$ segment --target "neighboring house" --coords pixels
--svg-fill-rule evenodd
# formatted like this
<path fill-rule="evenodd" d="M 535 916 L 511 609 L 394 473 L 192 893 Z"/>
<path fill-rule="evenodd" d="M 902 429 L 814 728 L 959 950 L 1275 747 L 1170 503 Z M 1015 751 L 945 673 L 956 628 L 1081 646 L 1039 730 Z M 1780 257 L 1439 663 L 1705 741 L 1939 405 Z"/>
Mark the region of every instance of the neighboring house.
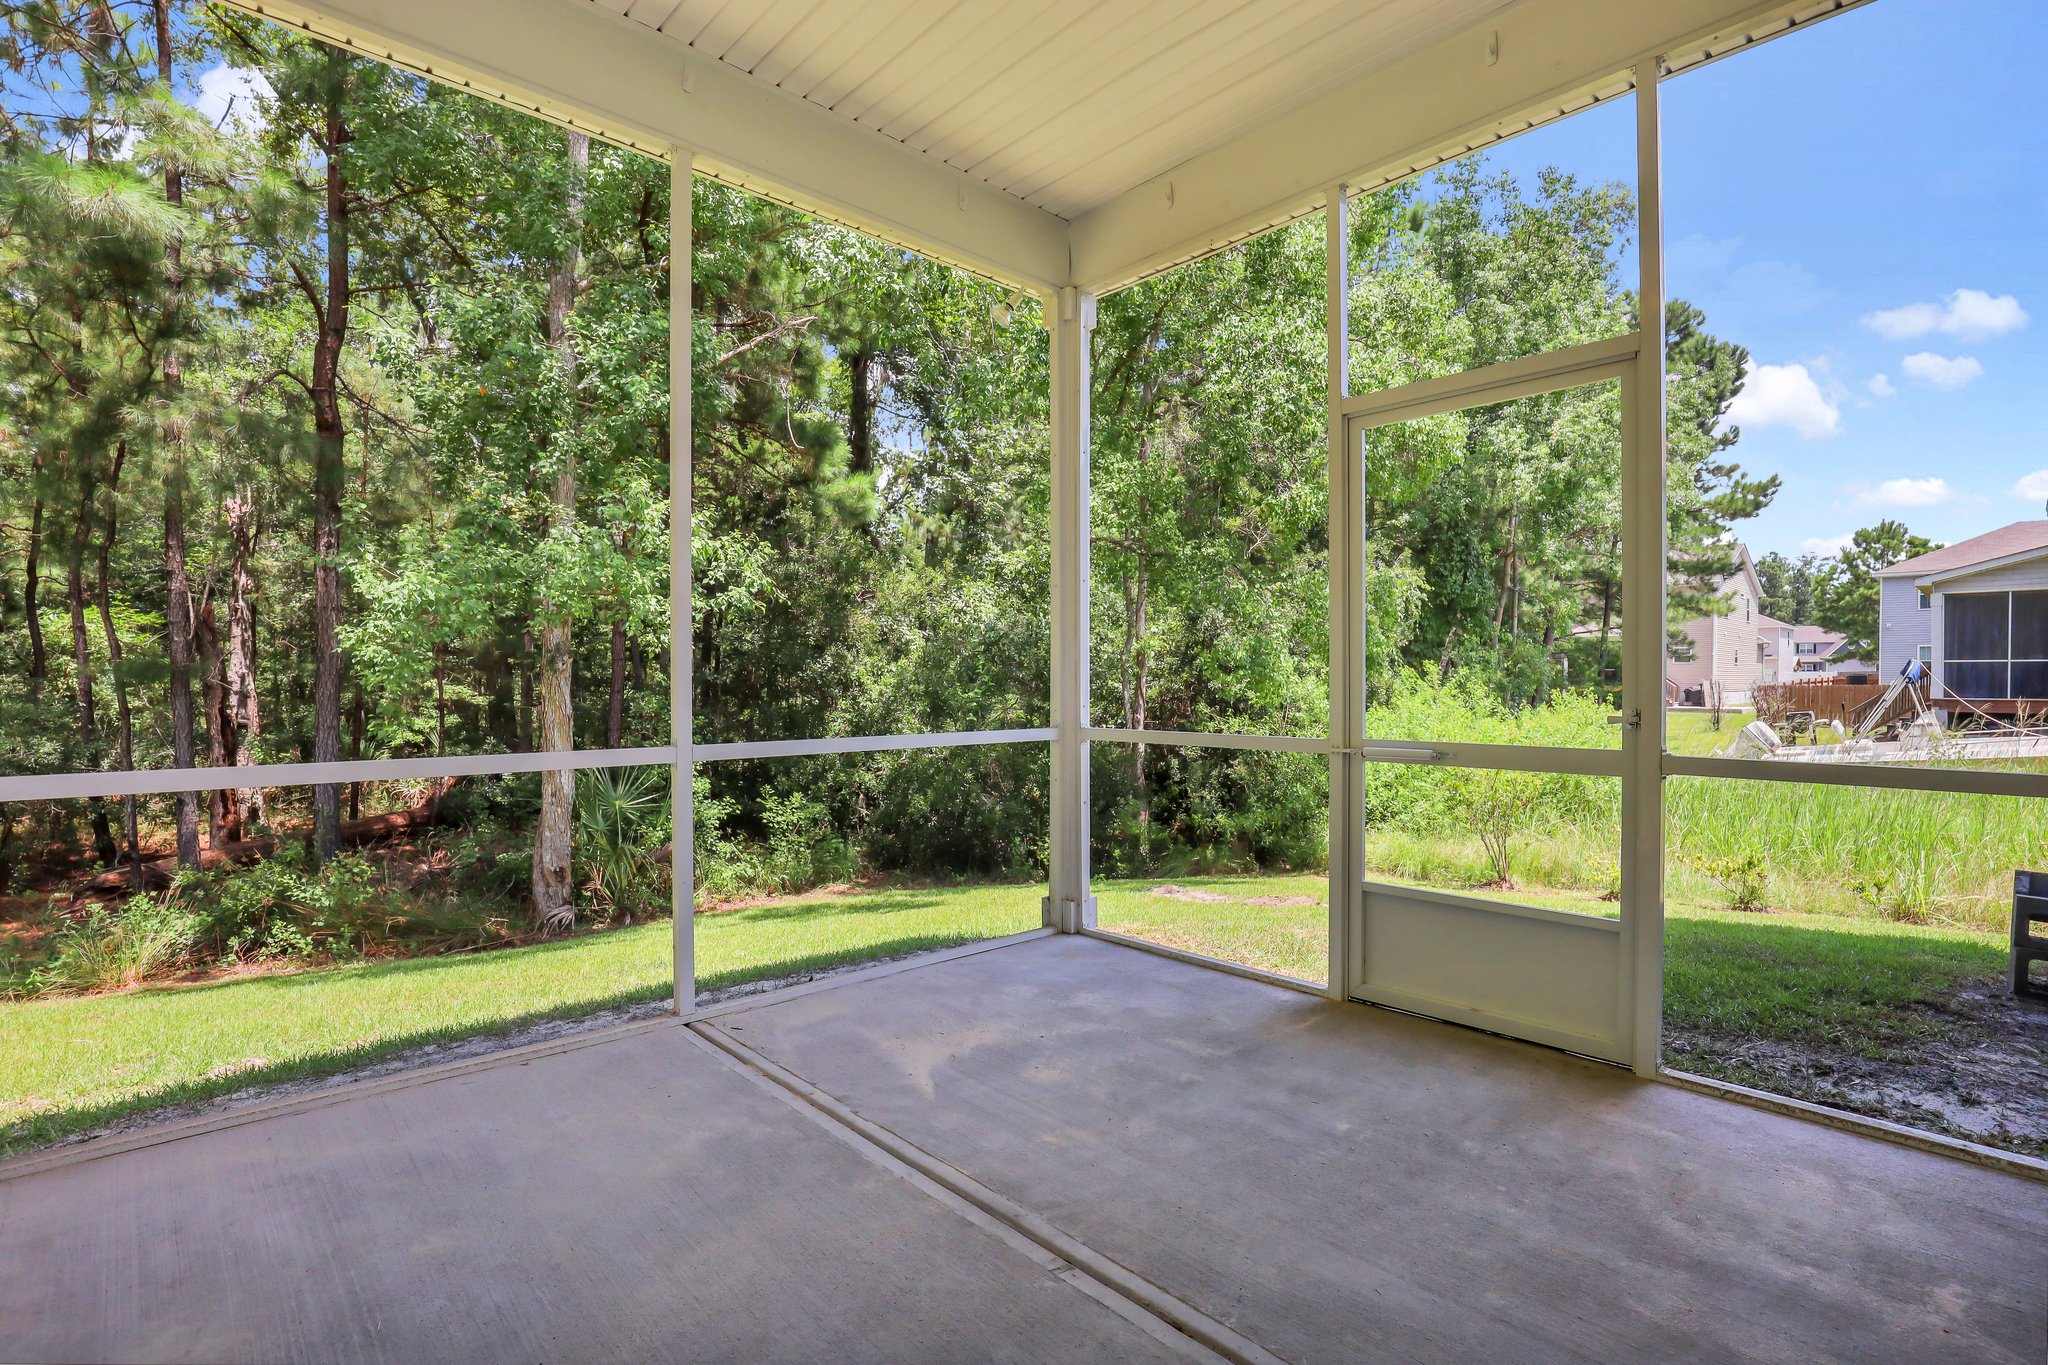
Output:
<path fill-rule="evenodd" d="M 2048 704 L 2048 520 L 2019 522 L 1880 570 L 1879 672 L 1882 679 L 1894 678 L 1908 661 L 1917 659 L 1933 667 L 1935 694 L 2003 704 L 2023 700 Z M 2010 704 L 1987 709 L 2013 710 Z"/>
<path fill-rule="evenodd" d="M 1713 586 L 1729 605 L 1726 614 L 1698 618 L 1679 627 L 1691 642 L 1691 660 L 1668 659 L 1666 667 L 1667 691 L 1671 700 L 1682 704 L 1688 692 L 1715 682 L 1721 687 L 1723 702 L 1733 705 L 1747 704 L 1755 687 L 1790 675 L 1796 627 L 1764 615 L 1759 605 L 1764 591 L 1746 546 L 1737 546 L 1738 568 Z"/>
<path fill-rule="evenodd" d="M 1840 653 L 1847 637 L 1812 624 L 1793 627 L 1790 650 L 1792 662 L 1789 672 L 1780 666 L 1780 680 L 1835 678 L 1876 681 L 1877 667 L 1868 660 L 1849 657 Z"/>

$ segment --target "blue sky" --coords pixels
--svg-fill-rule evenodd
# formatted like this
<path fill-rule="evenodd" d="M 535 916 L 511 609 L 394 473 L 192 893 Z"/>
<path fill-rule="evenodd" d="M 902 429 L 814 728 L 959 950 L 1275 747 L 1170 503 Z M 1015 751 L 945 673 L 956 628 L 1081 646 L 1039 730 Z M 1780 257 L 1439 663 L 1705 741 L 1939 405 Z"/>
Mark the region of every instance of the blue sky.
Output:
<path fill-rule="evenodd" d="M 1947 543 L 2048 512 L 2048 155 L 2041 130 L 2048 112 L 2031 56 L 2048 46 L 2048 5 L 2038 0 L 1882 0 L 1664 83 L 1667 288 L 1706 310 L 1710 331 L 1749 347 L 1756 369 L 1734 415 L 1743 430 L 1738 457 L 1750 470 L 1780 473 L 1785 485 L 1771 508 L 1739 529 L 1755 553 L 1830 551 L 1853 530 L 1889 516 Z M 1587 177 L 1634 182 L 1630 100 L 1509 142 L 1491 158 L 1522 174 L 1552 162 Z"/>

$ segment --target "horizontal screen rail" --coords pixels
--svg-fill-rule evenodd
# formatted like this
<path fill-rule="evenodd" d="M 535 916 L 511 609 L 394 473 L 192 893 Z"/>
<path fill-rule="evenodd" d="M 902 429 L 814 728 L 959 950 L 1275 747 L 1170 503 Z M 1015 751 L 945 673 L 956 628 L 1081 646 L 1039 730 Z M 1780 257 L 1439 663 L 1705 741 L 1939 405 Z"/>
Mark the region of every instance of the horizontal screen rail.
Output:
<path fill-rule="evenodd" d="M 441 778 L 671 765 L 683 757 L 674 746 L 666 746 L 298 763 L 0 776 L 0 802 L 138 796 L 260 787 L 272 788 L 333 785 L 362 782 L 432 780 Z M 849 737 L 697 745 L 685 756 L 698 762 L 1046 742 L 1055 736 L 1049 728 L 897 736 Z"/>
<path fill-rule="evenodd" d="M 0 801 L 47 800 L 148 795 L 260 787 L 322 786 L 358 782 L 393 781 L 672 764 L 675 752 L 671 746 L 637 748 L 343 761 L 330 763 L 296 763 L 13 776 L 0 779 Z"/>
<path fill-rule="evenodd" d="M 1337 409 L 1342 416 L 1372 428 L 1440 413 L 1490 405 L 1619 377 L 1640 351 L 1640 334 L 1630 333 L 1623 336 L 1574 346 L 1447 376 L 1418 381 L 1345 399 Z"/>
<path fill-rule="evenodd" d="M 1333 752 L 1332 741 L 1326 737 L 1301 737 L 1087 727 L 1081 732 L 1088 741 L 1130 744 L 1151 744 L 1324 754 Z"/>
<path fill-rule="evenodd" d="M 2048 772 L 1992 771 L 1902 763 L 1868 764 L 1676 756 L 1667 754 L 1661 763 L 1664 776 L 1767 781 L 1996 796 L 2048 797 Z"/>
<path fill-rule="evenodd" d="M 1383 740 L 1369 738 L 1359 752 L 1368 762 L 1429 763 L 1454 767 L 1611 777 L 1621 777 L 1625 757 L 1622 750 L 1471 742 Z"/>
<path fill-rule="evenodd" d="M 1016 744 L 1051 742 L 1057 733 L 1049 727 L 968 732 L 939 732 L 930 734 L 697 744 L 690 755 L 693 761 L 721 761 Z"/>

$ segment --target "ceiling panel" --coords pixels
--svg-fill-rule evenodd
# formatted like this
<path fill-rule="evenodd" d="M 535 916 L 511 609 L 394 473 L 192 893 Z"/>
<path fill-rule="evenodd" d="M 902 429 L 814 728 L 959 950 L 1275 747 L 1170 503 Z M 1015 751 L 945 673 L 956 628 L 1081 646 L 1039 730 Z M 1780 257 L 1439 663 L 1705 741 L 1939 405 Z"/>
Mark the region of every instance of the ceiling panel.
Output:
<path fill-rule="evenodd" d="M 1039 207 L 1070 218 L 1252 127 L 1280 116 L 1329 89 L 1513 4 L 1514 0 L 1046 0 L 572 0 L 640 26 L 650 42 L 675 43 L 912 147 Z"/>

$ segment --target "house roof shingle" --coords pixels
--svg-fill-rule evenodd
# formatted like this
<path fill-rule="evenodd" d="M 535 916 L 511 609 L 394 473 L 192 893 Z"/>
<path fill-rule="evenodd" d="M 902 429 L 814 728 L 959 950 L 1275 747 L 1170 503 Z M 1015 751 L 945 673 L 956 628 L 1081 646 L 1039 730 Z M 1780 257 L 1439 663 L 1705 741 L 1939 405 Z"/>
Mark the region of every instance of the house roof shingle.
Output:
<path fill-rule="evenodd" d="M 2048 551 L 2048 519 L 2018 522 L 1878 570 L 1877 577 L 1921 576 L 1949 571 L 2034 550 Z"/>

